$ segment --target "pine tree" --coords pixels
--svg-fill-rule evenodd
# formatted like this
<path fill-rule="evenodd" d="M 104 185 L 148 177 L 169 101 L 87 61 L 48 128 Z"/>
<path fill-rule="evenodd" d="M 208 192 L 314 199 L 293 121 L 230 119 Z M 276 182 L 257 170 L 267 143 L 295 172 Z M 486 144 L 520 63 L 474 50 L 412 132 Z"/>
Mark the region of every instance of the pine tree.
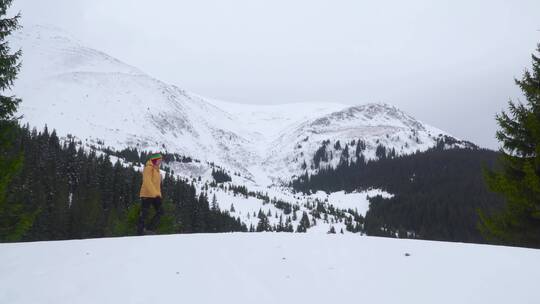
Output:
<path fill-rule="evenodd" d="M 214 192 L 211 204 L 211 210 L 214 211 L 218 211 L 219 209 L 218 202 L 217 204 L 217 199 L 215 194 Z"/>
<path fill-rule="evenodd" d="M 311 226 L 310 223 L 309 218 L 306 212 L 304 211 L 301 219 L 298 226 L 297 227 L 297 232 L 306 232 L 309 227 Z"/>
<path fill-rule="evenodd" d="M 526 104 L 509 101 L 509 113 L 503 112 L 495 117 L 500 128 L 496 134 L 497 139 L 501 142 L 502 146 L 500 150 L 502 154 L 501 161 L 502 169 L 498 171 L 485 170 L 485 177 L 488 185 L 492 191 L 502 194 L 506 199 L 507 204 L 503 211 L 489 216 L 482 214 L 480 228 L 487 238 L 507 244 L 540 248 L 540 58 L 532 54 L 532 73 L 526 70 L 521 80 L 514 80 L 523 92 L 527 100 Z M 540 43 L 536 49 L 540 54 Z"/>
<path fill-rule="evenodd" d="M 259 221 L 257 225 L 256 230 L 257 232 L 270 231 L 272 229 L 269 221 L 267 217 L 264 213 L 260 212 L 259 217 Z"/>
<path fill-rule="evenodd" d="M 280 215 L 279 220 L 279 222 L 276 229 L 277 232 L 281 232 L 285 230 L 285 227 L 283 223 L 283 217 L 284 216 Z"/>
<path fill-rule="evenodd" d="M 349 148 L 348 144 L 346 144 L 341 155 L 340 162 L 342 164 L 348 164 L 349 160 Z"/>
<path fill-rule="evenodd" d="M 13 96 L 0 95 L 0 240 L 4 240 L 11 241 L 20 239 L 25 232 L 30 228 L 34 216 L 20 203 L 7 203 L 8 186 L 14 177 L 21 169 L 23 158 L 21 154 L 15 157 L 8 156 L 11 149 L 13 149 L 13 141 L 17 119 L 15 115 L 20 99 Z M 20 18 L 19 14 L 11 18 L 6 17 L 7 11 L 13 1 L 10 0 L 0 1 L 0 91 L 4 92 L 12 87 L 14 81 L 20 69 L 21 64 L 19 60 L 22 54 L 21 50 L 12 53 L 6 38 L 15 30 L 19 28 L 18 22 Z"/>

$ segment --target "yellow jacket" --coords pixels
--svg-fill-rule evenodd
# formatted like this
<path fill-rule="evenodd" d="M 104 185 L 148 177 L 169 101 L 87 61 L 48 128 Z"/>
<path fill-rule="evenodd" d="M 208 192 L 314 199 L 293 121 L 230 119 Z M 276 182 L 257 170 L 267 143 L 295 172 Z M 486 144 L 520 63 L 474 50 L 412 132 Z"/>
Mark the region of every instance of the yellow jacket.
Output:
<path fill-rule="evenodd" d="M 152 161 L 148 160 L 144 168 L 143 173 L 143 181 L 140 192 L 140 198 L 150 198 L 161 197 L 161 176 L 159 168 L 153 165 Z"/>

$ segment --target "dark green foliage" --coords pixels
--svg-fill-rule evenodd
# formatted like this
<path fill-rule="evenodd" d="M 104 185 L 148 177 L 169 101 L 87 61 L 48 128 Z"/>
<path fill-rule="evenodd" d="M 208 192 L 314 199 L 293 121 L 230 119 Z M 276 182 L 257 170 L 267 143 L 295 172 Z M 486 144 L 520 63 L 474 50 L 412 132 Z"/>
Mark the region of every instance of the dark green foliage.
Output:
<path fill-rule="evenodd" d="M 382 145 L 378 145 L 376 149 L 376 155 L 378 159 L 384 159 L 388 156 L 387 155 L 386 147 Z"/>
<path fill-rule="evenodd" d="M 221 169 L 212 169 L 212 176 L 214 179 L 216 183 L 222 183 L 232 181 L 231 176 Z"/>
<path fill-rule="evenodd" d="M 272 228 L 269 222 L 267 215 L 266 215 L 260 210 L 258 215 L 259 221 L 256 228 L 256 232 L 271 231 L 272 231 Z"/>
<path fill-rule="evenodd" d="M 306 232 L 308 228 L 312 227 L 307 213 L 304 211 L 301 219 L 300 220 L 299 224 L 297 227 L 297 232 Z"/>
<path fill-rule="evenodd" d="M 366 149 L 366 145 L 364 141 L 358 139 L 355 152 L 355 155 L 357 159 L 361 156 L 363 151 Z"/>
<path fill-rule="evenodd" d="M 6 40 L 9 35 L 15 30 L 19 28 L 19 24 L 20 14 L 10 18 L 6 18 L 6 13 L 12 2 L 11 0 L 0 1 L 0 91 L 4 91 L 11 88 L 16 78 L 21 66 L 20 57 L 23 55 L 21 49 L 12 53 L 9 43 Z M 20 101 L 21 100 L 13 96 L 8 96 L 0 95 L 0 120 L 12 120 Z"/>
<path fill-rule="evenodd" d="M 135 165 L 144 165 L 148 160 L 150 155 L 154 153 L 150 151 L 139 151 L 138 149 L 129 147 L 118 151 L 110 148 L 101 149 L 106 155 L 110 155 L 115 156 L 122 159 Z M 175 153 L 161 152 L 163 163 L 166 164 L 173 162 L 180 162 L 184 163 L 199 162 L 198 160 L 193 160 L 192 158 L 184 156 Z"/>
<path fill-rule="evenodd" d="M 395 195 L 391 200 L 377 197 L 371 199 L 370 209 L 366 215 L 365 221 L 359 215 L 355 224 L 350 218 L 345 221 L 347 231 L 365 232 L 370 235 L 390 236 L 395 237 L 401 232 L 401 236 L 438 240 L 474 242 L 485 242 L 477 228 L 478 217 L 477 210 L 494 210 L 501 207 L 503 203 L 502 198 L 488 190 L 483 180 L 481 170 L 484 165 L 492 169 L 498 156 L 496 152 L 478 149 L 455 149 L 443 150 L 444 143 L 440 148 L 435 148 L 425 152 L 393 158 L 386 158 L 365 163 L 362 159 L 347 165 L 343 164 L 334 169 L 321 169 L 318 174 L 309 176 L 305 174 L 291 184 L 296 190 L 306 192 L 321 190 L 329 192 L 363 190 L 373 187 L 385 190 Z"/>
<path fill-rule="evenodd" d="M 13 154 L 13 142 L 15 138 L 17 116 L 14 116 L 20 101 L 17 97 L 0 94 L 0 241 L 11 241 L 19 239 L 31 225 L 34 217 L 34 213 L 27 210 L 24 205 L 19 202 L 7 203 L 8 188 L 13 179 L 20 171 L 23 161 L 23 157 L 22 153 Z M 20 58 L 23 53 L 19 50 L 12 53 L 9 44 L 6 40 L 9 35 L 18 28 L 20 14 L 10 18 L 6 18 L 6 13 L 12 2 L 13 1 L 8 0 L 4 1 L 0 1 L 0 92 L 10 89 L 20 69 L 21 65 Z"/>
<path fill-rule="evenodd" d="M 516 80 L 516 84 L 520 87 L 527 100 L 527 104 L 509 102 L 509 111 L 500 113 L 496 118 L 500 128 L 495 135 L 501 143 L 501 161 L 502 169 L 495 171 L 485 170 L 485 177 L 490 189 L 503 195 L 507 201 L 504 210 L 490 216 L 483 214 L 481 224 L 482 231 L 488 238 L 504 244 L 540 248 L 540 58 L 532 54 L 532 73 L 526 70 L 521 80 Z M 537 50 L 540 54 L 540 43 Z"/>
<path fill-rule="evenodd" d="M 340 162 L 341 164 L 345 164 L 348 163 L 349 159 L 349 146 L 346 144 L 341 155 Z"/>
<path fill-rule="evenodd" d="M 235 195 L 241 195 L 247 198 L 249 195 L 248 191 L 246 187 L 242 185 L 243 186 L 230 185 L 229 188 Z"/>
<path fill-rule="evenodd" d="M 50 240 L 113 236 L 134 235 L 140 202 L 138 196 L 142 180 L 141 173 L 130 167 L 125 167 L 119 163 L 112 164 L 107 156 L 97 154 L 93 152 L 87 153 L 77 148 L 74 142 L 61 143 L 53 131 L 50 135 L 47 129 L 39 133 L 35 129 L 31 132 L 26 128 L 16 128 L 16 145 L 11 153 L 15 155 L 24 149 L 26 160 L 20 172 L 9 186 L 7 204 L 16 206 L 19 201 L 29 214 L 37 213 L 33 226 L 23 237 L 11 240 Z M 194 186 L 167 173 L 162 182 L 162 186 L 164 215 L 157 229 L 158 233 L 226 232 L 231 231 L 247 231 L 247 227 L 234 218 L 216 208 L 211 210 L 205 194 L 197 196 Z"/>
<path fill-rule="evenodd" d="M 214 193 L 211 204 L 211 210 L 215 211 L 219 210 L 219 207 L 216 196 Z"/>
<path fill-rule="evenodd" d="M 315 153 L 313 158 L 313 162 L 315 166 L 315 168 L 319 168 L 321 161 L 324 162 L 328 162 L 328 156 L 326 150 L 326 140 L 319 148 Z"/>
<path fill-rule="evenodd" d="M 293 206 L 289 203 L 277 199 L 273 199 L 272 202 L 276 208 L 283 210 L 283 213 L 286 215 L 290 214 L 292 212 Z"/>

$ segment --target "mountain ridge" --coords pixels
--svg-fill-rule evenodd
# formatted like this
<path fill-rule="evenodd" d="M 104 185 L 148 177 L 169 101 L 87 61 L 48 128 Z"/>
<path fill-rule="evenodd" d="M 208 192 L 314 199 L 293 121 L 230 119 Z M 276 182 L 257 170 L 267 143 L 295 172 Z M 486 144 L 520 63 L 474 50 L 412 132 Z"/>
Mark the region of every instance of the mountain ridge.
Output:
<path fill-rule="evenodd" d="M 242 172 L 247 178 L 264 184 L 287 181 L 304 170 L 303 163 L 312 164 L 314 155 L 324 141 L 338 142 L 366 141 L 366 148 L 363 154 L 368 159 L 376 158 L 376 147 L 383 145 L 399 154 L 408 154 L 435 146 L 438 138 L 449 134 L 419 121 L 395 107 L 385 103 L 371 103 L 356 105 L 333 103 L 303 103 L 272 105 L 245 105 L 206 98 L 157 79 L 100 51 L 89 48 L 62 30 L 47 26 L 31 26 L 15 34 L 13 40 L 14 46 L 22 48 L 24 52 L 22 72 L 13 92 L 24 99 L 19 112 L 25 116 L 24 121 L 38 127 L 48 124 L 64 136 L 69 134 L 119 149 L 130 146 L 150 150 L 164 150 L 223 165 L 234 171 Z M 343 153 L 334 149 L 332 155 Z"/>

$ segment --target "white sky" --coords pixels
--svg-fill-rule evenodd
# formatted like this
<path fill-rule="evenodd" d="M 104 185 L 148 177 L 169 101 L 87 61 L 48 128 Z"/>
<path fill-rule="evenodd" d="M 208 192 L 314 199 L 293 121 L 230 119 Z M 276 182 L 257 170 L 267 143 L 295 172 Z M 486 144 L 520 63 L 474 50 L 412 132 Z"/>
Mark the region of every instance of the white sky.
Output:
<path fill-rule="evenodd" d="M 259 104 L 322 101 L 355 104 L 381 101 L 393 104 L 417 118 L 460 137 L 490 148 L 498 148 L 494 135 L 497 128 L 493 115 L 504 109 L 509 98 L 518 99 L 521 93 L 512 81 L 531 65 L 530 55 L 540 41 L 540 0 L 524 1 L 360 1 L 276 0 L 268 1 L 246 0 L 205 0 L 191 1 L 165 0 L 144 1 L 136 0 L 15 0 L 14 8 L 23 13 L 23 24 L 49 24 L 62 27 L 90 46 L 103 51 L 160 79 L 205 96 L 235 102 Z"/>

